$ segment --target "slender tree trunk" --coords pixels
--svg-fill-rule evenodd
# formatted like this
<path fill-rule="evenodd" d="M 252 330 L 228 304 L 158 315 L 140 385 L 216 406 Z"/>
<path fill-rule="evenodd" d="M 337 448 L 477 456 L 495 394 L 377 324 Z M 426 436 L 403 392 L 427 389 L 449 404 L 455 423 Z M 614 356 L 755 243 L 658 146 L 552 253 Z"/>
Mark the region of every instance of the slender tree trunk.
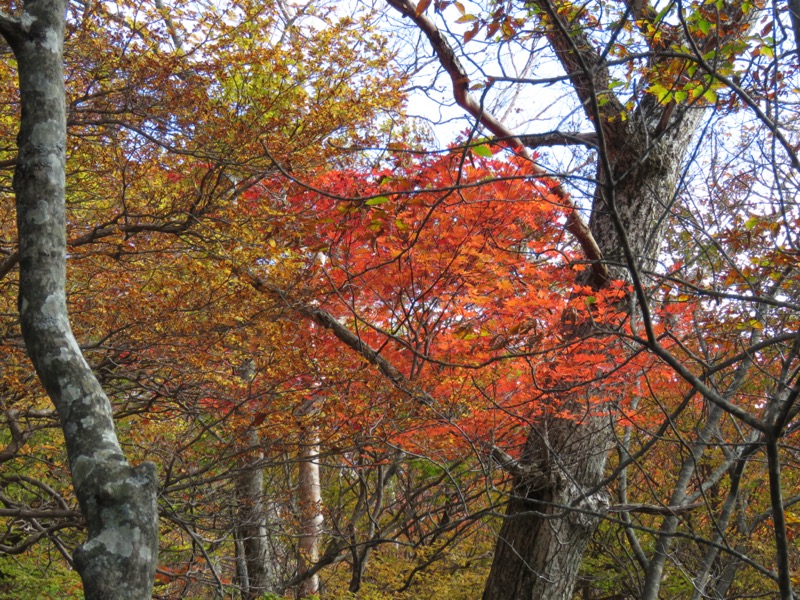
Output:
<path fill-rule="evenodd" d="M 236 482 L 238 509 L 237 541 L 240 545 L 242 554 L 239 563 L 239 568 L 242 591 L 242 597 L 248 600 L 259 598 L 267 593 L 276 591 L 276 575 L 269 541 L 264 494 L 264 478 L 263 469 L 260 463 L 263 458 L 263 452 L 258 449 L 260 441 L 257 431 L 251 429 L 246 436 L 250 449 L 240 461 Z"/>
<path fill-rule="evenodd" d="M 319 547 L 323 522 L 321 488 L 319 462 L 319 441 L 316 429 L 311 425 L 302 430 L 299 470 L 299 489 L 301 520 L 301 535 L 299 545 L 298 572 L 302 573 L 315 565 L 319 560 Z M 319 593 L 319 576 L 315 574 L 303 581 L 300 586 L 299 597 L 302 598 Z"/>
<path fill-rule="evenodd" d="M 673 485 L 673 489 L 669 502 L 669 506 L 679 506 L 685 501 L 688 488 L 695 473 L 696 468 L 708 448 L 708 443 L 723 414 L 723 410 L 717 406 L 712 406 L 709 410 L 709 416 L 704 427 L 691 447 L 689 454 L 684 460 L 677 479 Z M 646 570 L 644 588 L 642 592 L 642 600 L 657 600 L 666 561 L 679 520 L 678 516 L 670 516 L 665 518 L 660 529 L 660 534 L 656 541 L 655 550 Z"/>
<path fill-rule="evenodd" d="M 75 491 L 88 527 L 88 540 L 75 551 L 75 564 L 84 584 L 85 597 L 90 600 L 127 599 L 150 599 L 158 553 L 157 479 L 154 465 L 147 463 L 133 467 L 126 461 L 116 436 L 111 405 L 87 363 L 73 335 L 67 313 L 65 291 L 66 256 L 65 179 L 66 114 L 62 58 L 66 8 L 64 0 L 27 0 L 20 18 L 0 14 L 0 31 L 14 51 L 18 68 L 22 117 L 18 139 L 18 156 L 14 179 L 16 198 L 20 266 L 19 307 L 23 337 L 34 366 L 58 412 L 64 434 Z"/>
<path fill-rule="evenodd" d="M 242 598 L 248 598 L 250 593 L 248 572 L 245 554 L 244 543 L 241 536 L 240 527 L 237 526 L 234 531 L 234 543 L 235 559 L 237 582 L 240 592 Z M 238 514 L 238 507 L 235 512 Z M 234 519 L 238 518 L 236 515 Z"/>

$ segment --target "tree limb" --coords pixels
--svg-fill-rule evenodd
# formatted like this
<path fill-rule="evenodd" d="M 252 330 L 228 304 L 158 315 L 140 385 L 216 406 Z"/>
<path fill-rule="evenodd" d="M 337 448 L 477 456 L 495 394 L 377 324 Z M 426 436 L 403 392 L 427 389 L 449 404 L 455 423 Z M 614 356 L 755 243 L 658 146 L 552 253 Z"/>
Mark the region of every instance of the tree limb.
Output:
<path fill-rule="evenodd" d="M 550 0 L 535 0 L 530 3 L 536 5 L 548 18 L 552 23 L 547 30 L 546 36 L 562 67 L 567 74 L 588 118 L 594 122 L 598 117 L 605 122 L 611 122 L 626 109 L 609 88 L 610 77 L 605 59 L 596 52 L 588 38 L 580 27 L 565 19 Z M 598 93 L 603 93 L 608 100 L 601 106 L 595 107 L 595 100 Z M 573 10 L 573 5 L 568 4 L 569 9 Z"/>
<path fill-rule="evenodd" d="M 23 432 L 20 428 L 17 419 L 19 412 L 13 409 L 8 409 L 5 413 L 10 431 L 11 435 L 11 441 L 0 453 L 0 464 L 1 464 L 16 457 L 18 452 L 26 443 L 31 434 L 30 431 Z"/>
<path fill-rule="evenodd" d="M 544 177 L 549 175 L 544 169 L 533 162 L 533 157 L 518 136 L 486 110 L 469 92 L 469 76 L 451 47 L 432 20 L 423 14 L 417 14 L 416 6 L 408 0 L 387 0 L 387 3 L 405 17 L 411 19 L 428 39 L 442 67 L 451 78 L 454 97 L 457 104 L 495 136 L 505 139 L 514 151 L 532 162 L 535 174 Z M 587 260 L 591 262 L 595 280 L 601 282 L 609 279 L 608 267 L 603 263 L 600 249 L 589 228 L 568 193 L 560 183 L 549 190 L 568 211 L 566 228 L 577 240 Z"/>
<path fill-rule="evenodd" d="M 25 30 L 20 19 L 9 15 L 2 11 L 0 11 L 0 34 L 13 49 L 18 45 L 22 38 Z"/>
<path fill-rule="evenodd" d="M 555 131 L 537 134 L 524 134 L 518 136 L 521 142 L 529 148 L 533 148 L 559 146 L 569 146 L 582 145 L 592 149 L 596 149 L 598 145 L 598 135 L 594 132 L 584 132 L 578 133 Z"/>
<path fill-rule="evenodd" d="M 706 505 L 701 502 L 691 504 L 675 506 L 663 506 L 643 504 L 621 504 L 613 505 L 608 508 L 608 512 L 623 513 L 632 513 L 632 512 L 645 514 L 671 516 L 677 516 Z"/>

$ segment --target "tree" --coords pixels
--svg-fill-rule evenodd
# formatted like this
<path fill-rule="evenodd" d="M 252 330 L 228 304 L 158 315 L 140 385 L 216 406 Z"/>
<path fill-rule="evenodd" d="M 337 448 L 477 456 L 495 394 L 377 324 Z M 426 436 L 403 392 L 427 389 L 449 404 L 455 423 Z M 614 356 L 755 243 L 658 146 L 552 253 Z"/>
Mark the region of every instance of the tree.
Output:
<path fill-rule="evenodd" d="M 154 284 L 175 285 L 182 277 L 169 278 L 169 266 L 185 268 L 189 246 L 179 239 L 219 206 L 236 215 L 235 200 L 271 167 L 271 151 L 283 160 L 293 157 L 297 171 L 319 160 L 317 146 L 328 139 L 360 139 L 358 114 L 367 119 L 383 107 L 390 111 L 399 99 L 365 103 L 362 88 L 345 82 L 359 75 L 362 58 L 377 68 L 382 60 L 379 40 L 356 56 L 336 35 L 354 24 L 352 20 L 283 42 L 267 44 L 279 27 L 275 13 L 242 3 L 235 8 L 254 29 L 243 33 L 239 23 L 211 18 L 204 24 L 218 27 L 207 56 L 195 61 L 202 43 L 184 39 L 170 18 L 141 28 L 105 7 L 92 6 L 71 14 L 69 120 L 74 137 L 67 142 L 62 47 L 66 5 L 54 3 L 29 3 L 18 17 L 4 16 L 3 33 L 14 50 L 20 75 L 23 116 L 15 179 L 20 227 L 20 251 L 9 253 L 2 265 L 3 282 L 13 284 L 13 267 L 19 263 L 23 328 L 32 358 L 61 416 L 78 496 L 89 527 L 89 542 L 76 553 L 75 561 L 84 579 L 87 598 L 127 595 L 126 581 L 135 583 L 128 597 L 149 597 L 156 565 L 157 517 L 155 501 L 157 482 L 151 464 L 129 468 L 113 432 L 112 408 L 79 352 L 65 316 L 65 185 L 69 185 L 70 259 L 77 269 L 90 265 L 69 287 L 73 307 L 80 302 L 82 327 L 106 381 L 114 385 L 115 400 L 125 402 L 121 417 L 139 414 L 170 388 L 161 377 L 173 366 L 152 350 L 154 336 L 141 334 L 148 324 L 158 336 L 171 333 L 155 325 L 195 301 L 154 302 Z M 31 435 L 19 425 L 31 418 L 48 419 L 47 411 L 10 411 L 7 415 L 13 438 L 3 459 L 11 460 Z M 339 43 L 343 51 L 315 62 L 313 70 L 293 61 L 300 48 L 326 54 Z M 223 245 L 225 227 L 219 226 L 195 252 L 214 253 Z M 225 90 L 217 86 L 216 69 L 234 64 L 242 69 Z M 65 507 L 70 498 L 43 483 L 63 505 L 60 510 L 75 522 L 75 513 Z M 94 279 L 92 268 L 118 274 L 114 281 Z M 286 31 L 304 32 L 296 18 L 287 15 Z M 162 264 L 140 260 L 136 247 L 161 259 Z M 304 7 L 310 19 L 327 18 L 326 12 Z M 288 126 L 288 120 L 311 113 L 315 119 Z M 66 147 L 71 148 L 71 173 L 64 177 Z M 26 539 L 27 545 L 52 534 L 51 529 Z M 122 553 L 114 565 L 102 553 L 104 546 L 109 554 Z M 362 108 L 343 113 L 342 105 L 361 104 Z M 34 520 L 45 513 L 15 511 Z M 250 135 L 255 131 L 271 131 L 270 139 Z M 55 542 L 68 560 L 70 547 Z M 179 385 L 191 388 L 196 382 L 187 377 Z M 197 113 L 208 116 L 201 128 Z M 59 364 L 62 348 L 68 364 Z M 283 121 L 269 114 L 281 110 Z M 82 255 L 80 245 L 94 245 Z M 364 44 L 371 34 L 362 30 Z"/>
<path fill-rule="evenodd" d="M 574 211 L 567 223 L 590 266 L 576 280 L 596 293 L 606 289 L 613 279 L 630 282 L 632 303 L 628 321 L 634 346 L 649 352 L 670 367 L 713 407 L 707 429 L 713 430 L 720 415 L 730 414 L 765 434 L 765 443 L 782 433 L 791 410 L 794 351 L 789 352 L 785 375 L 775 375 L 779 392 L 769 407 L 783 417 L 765 416 L 766 422 L 754 422 L 748 411 L 728 401 L 741 390 L 737 381 L 751 368 L 748 358 L 725 365 L 740 373 L 723 393 L 705 385 L 707 374 L 696 375 L 688 365 L 667 349 L 659 337 L 651 292 L 660 275 L 659 266 L 670 262 L 663 253 L 665 225 L 680 212 L 676 210 L 676 190 L 691 143 L 706 108 L 719 100 L 720 88 L 727 87 L 734 99 L 754 108 L 756 102 L 730 79 L 759 13 L 753 5 L 671 7 L 659 14 L 653 6 L 623 3 L 604 20 L 591 10 L 564 3 L 538 2 L 519 7 L 503 6 L 473 16 L 459 3 L 434 3 L 435 11 L 443 13 L 452 4 L 461 14 L 458 22 L 472 24 L 463 39 L 469 44 L 484 27 L 489 43 L 528 43 L 538 52 L 543 42 L 560 65 L 592 132 L 553 132 L 519 137 L 494 117 L 483 103 L 472 97 L 470 91 L 508 82 L 537 84 L 536 78 L 513 78 L 500 73 L 488 75 L 486 82 L 475 82 L 461 64 L 445 30 L 424 14 L 431 3 L 389 2 L 391 7 L 413 22 L 428 42 L 443 72 L 450 77 L 455 101 L 473 118 L 475 124 L 526 156 L 525 146 L 588 145 L 596 154 L 589 230 L 582 226 L 575 205 L 563 188 L 553 188 L 561 204 Z M 571 598 L 584 547 L 607 508 L 601 487 L 607 453 L 613 443 L 608 414 L 593 415 L 584 398 L 563 394 L 560 406 L 574 414 L 566 419 L 558 410 L 535 421 L 520 459 L 513 463 L 514 484 L 484 598 Z M 668 516 L 652 559 L 642 559 L 646 572 L 645 597 L 656 597 L 677 518 Z M 782 596 L 790 596 L 782 524 L 775 528 Z M 778 519 L 781 507 L 776 446 L 771 448 L 773 511 Z M 572 323 L 574 339 L 592 336 L 596 326 L 591 316 Z M 793 148 L 777 133 L 780 148 L 795 162 Z M 680 483 L 674 491 L 671 504 L 686 501 Z M 599 384 L 600 393 L 610 394 L 612 388 Z M 702 435 L 697 441 L 704 448 L 709 443 Z M 628 85 L 620 76 L 627 67 Z M 758 117 L 772 122 L 755 108 Z M 631 52 L 637 44 L 645 51 Z M 632 73 L 639 78 L 630 86 Z M 540 80 L 552 84 L 552 76 Z"/>
<path fill-rule="evenodd" d="M 83 581 L 86 598 L 142 598 L 150 596 L 158 553 L 157 479 L 154 464 L 146 463 L 133 467 L 127 462 L 115 434 L 111 404 L 87 364 L 72 333 L 67 313 L 65 281 L 66 259 L 65 194 L 66 108 L 62 58 L 66 6 L 62 1 L 26 1 L 19 16 L 0 15 L 0 31 L 14 52 L 18 67 L 21 117 L 14 185 L 16 197 L 20 274 L 19 310 L 26 347 L 43 384 L 58 411 L 64 433 L 75 490 L 88 526 L 88 540 L 75 553 L 75 564 Z"/>
<path fill-rule="evenodd" d="M 795 448 L 798 283 L 793 175 L 797 134 L 785 111 L 793 72 L 778 43 L 761 42 L 769 32 L 756 5 L 583 6 L 544 2 L 485 7 L 391 1 L 388 14 L 403 14 L 394 45 L 369 31 L 369 19 L 342 18 L 322 7 L 240 2 L 219 16 L 190 2 L 113 10 L 107 5 L 76 7 L 68 51 L 71 169 L 67 176 L 70 276 L 68 293 L 75 330 L 112 400 L 126 453 L 159 461 L 162 537 L 157 593 L 167 596 L 245 595 L 330 588 L 364 593 L 454 595 L 434 574 L 455 573 L 461 596 L 474 598 L 482 568 L 490 572 L 485 597 L 595 598 L 600 595 L 732 597 L 775 589 L 789 599 L 797 558 L 792 554 Z M 0 392 L 8 431 L 1 454 L 2 552 L 20 552 L 47 538 L 69 563 L 77 514 L 63 485 L 57 444 L 45 406 L 20 407 L 34 393 L 16 352 L 14 326 L 4 324 Z M 418 49 L 429 47 L 470 127 L 448 148 L 434 151 L 398 113 L 404 81 L 390 65 L 408 31 L 420 36 L 406 73 L 425 63 Z M 504 97 L 532 103 L 518 87 L 560 84 L 567 100 L 550 106 L 571 130 L 525 132 L 510 111 L 493 110 Z M 0 283 L 12 288 L 18 256 L 4 241 Z M 27 27 L 28 19 L 6 17 L 6 31 Z M 490 533 L 498 542 L 490 569 L 487 550 Z M 468 29 L 463 35 L 449 32 L 453 18 Z M 562 71 L 536 72 L 547 58 Z M 10 110 L 0 122 L 4 132 L 14 120 Z M 613 577 L 606 560 L 626 575 Z"/>

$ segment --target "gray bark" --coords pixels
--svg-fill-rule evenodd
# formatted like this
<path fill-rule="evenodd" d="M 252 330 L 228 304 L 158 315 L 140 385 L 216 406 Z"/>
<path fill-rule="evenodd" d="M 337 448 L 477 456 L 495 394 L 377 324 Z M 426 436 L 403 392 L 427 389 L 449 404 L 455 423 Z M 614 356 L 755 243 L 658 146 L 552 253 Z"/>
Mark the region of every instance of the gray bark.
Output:
<path fill-rule="evenodd" d="M 76 494 L 88 527 L 88 540 L 75 551 L 75 564 L 83 582 L 86 599 L 150 599 L 158 553 L 157 477 L 154 465 L 147 463 L 134 467 L 127 462 L 116 437 L 111 404 L 85 360 L 71 330 L 66 307 L 65 155 L 66 139 L 65 94 L 62 61 L 66 3 L 62 0 L 27 0 L 19 18 L 0 14 L 0 31 L 12 48 L 18 64 L 21 111 L 17 162 L 14 179 L 17 214 L 20 271 L 19 308 L 22 331 L 31 360 L 60 417 Z"/>
<path fill-rule="evenodd" d="M 689 455 L 684 460 L 670 498 L 670 506 L 679 506 L 685 502 L 688 488 L 695 473 L 696 467 L 702 457 L 708 449 L 708 444 L 723 415 L 722 409 L 714 405 L 710 410 L 708 419 L 704 427 L 691 447 Z M 642 599 L 657 600 L 660 588 L 667 557 L 673 541 L 673 535 L 677 529 L 679 522 L 678 516 L 669 516 L 662 523 L 659 536 L 656 542 L 653 556 L 647 566 Z"/>
<path fill-rule="evenodd" d="M 483 596 L 484 600 L 545 598 L 549 600 L 570 600 L 585 546 L 597 526 L 597 519 L 591 513 L 603 513 L 607 507 L 607 499 L 602 494 L 581 498 L 583 490 L 598 482 L 603 472 L 608 449 L 607 424 L 600 418 L 588 418 L 580 422 L 546 417 L 534 427 L 529 437 L 507 508 L 507 516 L 500 531 L 491 572 Z"/>
<path fill-rule="evenodd" d="M 242 555 L 238 564 L 240 582 L 242 589 L 242 598 L 249 600 L 262 597 L 267 593 L 277 591 L 275 567 L 268 536 L 268 522 L 264 496 L 264 475 L 262 466 L 263 454 L 260 450 L 252 450 L 241 459 L 236 480 L 236 487 L 238 506 L 237 543 L 241 546 Z M 258 448 L 260 442 L 257 431 L 251 429 L 246 437 L 252 448 Z"/>

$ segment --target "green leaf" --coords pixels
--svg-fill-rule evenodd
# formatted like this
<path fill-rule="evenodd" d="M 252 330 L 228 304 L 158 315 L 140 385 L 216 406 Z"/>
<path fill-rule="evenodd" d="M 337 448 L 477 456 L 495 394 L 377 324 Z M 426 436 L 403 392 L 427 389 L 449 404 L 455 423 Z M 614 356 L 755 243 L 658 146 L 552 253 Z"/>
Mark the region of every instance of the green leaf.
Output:
<path fill-rule="evenodd" d="M 671 91 L 658 83 L 653 83 L 655 84 L 651 85 L 648 91 L 657 97 L 659 103 L 663 103 L 669 100 L 671 95 Z"/>
<path fill-rule="evenodd" d="M 375 206 L 383 204 L 389 202 L 389 198 L 385 196 L 381 196 L 373 198 L 366 201 L 364 205 L 371 206 Z"/>
<path fill-rule="evenodd" d="M 486 145 L 479 145 L 481 146 L 476 146 L 472 148 L 472 152 L 476 155 L 481 157 L 488 158 L 492 157 L 492 152 L 490 148 Z"/>
<path fill-rule="evenodd" d="M 654 20 L 654 25 L 658 25 L 664 18 L 671 9 L 673 5 L 673 2 L 668 2 L 664 8 L 657 14 Z"/>
<path fill-rule="evenodd" d="M 763 324 L 759 321 L 755 319 L 751 319 L 748 323 L 748 324 L 751 328 L 756 329 L 760 331 L 763 330 Z"/>

